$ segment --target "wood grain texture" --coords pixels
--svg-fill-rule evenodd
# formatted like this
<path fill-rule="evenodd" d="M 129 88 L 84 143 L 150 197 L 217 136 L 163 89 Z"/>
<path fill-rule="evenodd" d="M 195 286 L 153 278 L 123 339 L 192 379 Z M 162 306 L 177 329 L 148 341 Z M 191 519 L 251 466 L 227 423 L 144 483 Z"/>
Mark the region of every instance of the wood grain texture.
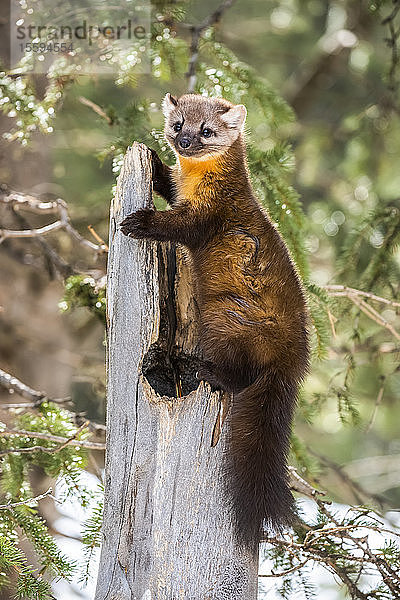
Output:
<path fill-rule="evenodd" d="M 154 243 L 126 238 L 118 230 L 118 223 L 131 212 L 139 208 L 152 206 L 150 153 L 144 145 L 136 144 L 128 150 L 118 182 L 116 195 L 111 208 L 108 277 L 108 333 L 107 366 L 108 387 L 104 525 L 100 564 L 95 600 L 254 600 L 257 596 L 257 557 L 245 554 L 235 543 L 232 523 L 224 501 L 222 461 L 227 442 L 226 426 L 217 445 L 211 448 L 212 434 L 220 406 L 219 393 L 211 394 L 209 386 L 203 383 L 183 398 L 159 396 L 141 373 L 142 362 L 150 347 L 156 343 L 160 334 L 160 312 L 167 301 L 162 295 L 168 287 L 164 279 L 169 268 L 160 268 L 161 257 L 170 255 L 174 250 L 165 246 L 161 249 Z M 174 273 L 176 322 L 173 341 L 175 347 L 187 353 L 195 350 L 195 303 L 191 295 L 188 267 L 179 251 Z"/>

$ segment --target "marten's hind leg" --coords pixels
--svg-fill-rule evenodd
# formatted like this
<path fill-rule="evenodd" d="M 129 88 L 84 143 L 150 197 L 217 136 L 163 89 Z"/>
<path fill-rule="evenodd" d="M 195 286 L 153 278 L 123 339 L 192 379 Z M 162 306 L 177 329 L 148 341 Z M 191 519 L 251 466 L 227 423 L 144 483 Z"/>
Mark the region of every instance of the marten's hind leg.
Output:
<path fill-rule="evenodd" d="M 228 391 L 221 378 L 217 376 L 213 370 L 213 363 L 203 362 L 196 374 L 196 378 L 200 381 L 206 381 L 210 385 L 213 392 L 218 391 Z"/>
<path fill-rule="evenodd" d="M 256 377 L 254 370 L 245 356 L 244 351 L 240 360 L 235 362 L 227 361 L 221 361 L 221 356 L 218 356 L 218 360 L 208 360 L 203 362 L 197 373 L 197 378 L 208 382 L 211 386 L 213 391 L 220 390 L 227 392 L 238 392 L 250 385 Z"/>

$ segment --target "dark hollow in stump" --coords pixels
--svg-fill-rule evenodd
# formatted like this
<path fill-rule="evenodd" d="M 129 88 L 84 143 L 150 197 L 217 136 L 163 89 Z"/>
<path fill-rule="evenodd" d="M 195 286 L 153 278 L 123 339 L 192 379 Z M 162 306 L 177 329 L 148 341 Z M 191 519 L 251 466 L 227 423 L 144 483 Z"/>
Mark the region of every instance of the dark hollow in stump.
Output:
<path fill-rule="evenodd" d="M 104 524 L 100 564 L 95 600 L 255 600 L 257 596 L 257 557 L 245 553 L 237 544 L 233 535 L 234 527 L 224 501 L 223 457 L 227 444 L 227 427 L 223 427 L 218 443 L 212 448 L 212 435 L 221 410 L 220 394 L 211 392 L 209 385 L 195 380 L 198 361 L 196 347 L 196 307 L 192 292 L 189 270 L 182 250 L 168 245 L 126 238 L 117 227 L 124 217 L 135 210 L 152 206 L 151 155 L 145 146 L 136 143 L 127 151 L 111 208 L 107 295 L 108 326 L 107 367 L 108 386 Z"/>

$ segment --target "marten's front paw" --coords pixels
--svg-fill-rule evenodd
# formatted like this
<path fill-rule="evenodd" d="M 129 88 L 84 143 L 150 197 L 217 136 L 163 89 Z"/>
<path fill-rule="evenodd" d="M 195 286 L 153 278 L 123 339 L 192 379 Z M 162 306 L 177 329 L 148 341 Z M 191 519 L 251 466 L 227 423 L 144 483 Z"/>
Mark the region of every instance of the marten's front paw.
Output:
<path fill-rule="evenodd" d="M 121 231 L 126 235 L 138 239 L 143 239 L 149 237 L 151 234 L 151 230 L 153 219 L 155 212 L 153 209 L 141 209 L 129 215 L 121 222 L 120 227 Z"/>

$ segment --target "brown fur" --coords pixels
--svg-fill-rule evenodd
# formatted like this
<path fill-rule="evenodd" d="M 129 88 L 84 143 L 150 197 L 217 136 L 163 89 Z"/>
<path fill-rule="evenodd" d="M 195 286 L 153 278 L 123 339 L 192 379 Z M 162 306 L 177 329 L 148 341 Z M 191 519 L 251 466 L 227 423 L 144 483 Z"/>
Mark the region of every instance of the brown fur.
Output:
<path fill-rule="evenodd" d="M 288 486 L 287 458 L 290 430 L 298 387 L 308 367 L 307 310 L 301 284 L 284 242 L 253 194 L 248 174 L 242 130 L 245 114 L 244 107 L 233 105 L 224 100 L 187 95 L 177 100 L 167 95 L 163 107 L 166 118 L 166 138 L 177 154 L 178 159 L 174 168 L 166 167 L 153 153 L 154 187 L 173 207 L 171 211 L 137 211 L 122 222 L 122 231 L 132 237 L 175 241 L 189 248 L 200 317 L 200 343 L 207 366 L 202 374 L 210 383 L 234 394 L 231 422 L 231 447 L 227 462 L 227 481 L 239 538 L 250 547 L 260 537 L 263 524 L 275 530 L 292 523 L 294 515 L 294 502 Z M 213 130 L 212 138 L 203 139 L 204 126 Z M 189 148 L 180 148 L 182 138 L 190 143 Z M 173 125 L 182 122 L 182 129 L 176 133 Z"/>

